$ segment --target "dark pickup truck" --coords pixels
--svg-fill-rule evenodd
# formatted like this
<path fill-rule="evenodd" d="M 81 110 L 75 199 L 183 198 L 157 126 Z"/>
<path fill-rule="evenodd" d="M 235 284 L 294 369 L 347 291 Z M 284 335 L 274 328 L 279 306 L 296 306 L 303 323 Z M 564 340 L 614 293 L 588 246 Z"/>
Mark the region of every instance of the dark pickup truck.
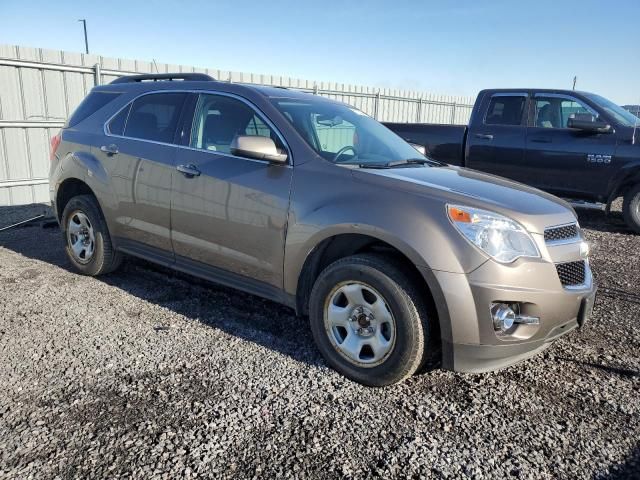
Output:
<path fill-rule="evenodd" d="M 566 90 L 532 89 L 494 89 L 480 91 L 475 103 L 468 126 L 400 123 L 384 123 L 387 127 L 412 144 L 423 147 L 427 156 L 445 163 L 462 166 L 502 176 L 536 187 L 567 199 L 576 207 L 604 209 L 608 214 L 612 201 L 619 197 L 624 197 L 623 210 L 625 221 L 631 228 L 640 233 L 640 138 L 640 119 L 607 99 L 591 93 Z"/>

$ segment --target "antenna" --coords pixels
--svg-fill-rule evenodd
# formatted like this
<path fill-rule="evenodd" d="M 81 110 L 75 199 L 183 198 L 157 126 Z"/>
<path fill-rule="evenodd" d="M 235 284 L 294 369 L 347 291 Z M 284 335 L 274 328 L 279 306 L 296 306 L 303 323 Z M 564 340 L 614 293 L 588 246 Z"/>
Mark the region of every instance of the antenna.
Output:
<path fill-rule="evenodd" d="M 634 122 L 634 126 L 631 143 L 634 144 L 635 144 L 636 135 L 636 131 L 638 126 L 638 122 L 640 121 L 640 118 L 637 116 L 640 115 L 640 106 L 639 108 L 635 115 L 637 117 L 636 118 Z"/>
<path fill-rule="evenodd" d="M 573 81 L 573 85 L 572 90 L 575 90 L 577 81 L 577 76 L 574 76 Z"/>

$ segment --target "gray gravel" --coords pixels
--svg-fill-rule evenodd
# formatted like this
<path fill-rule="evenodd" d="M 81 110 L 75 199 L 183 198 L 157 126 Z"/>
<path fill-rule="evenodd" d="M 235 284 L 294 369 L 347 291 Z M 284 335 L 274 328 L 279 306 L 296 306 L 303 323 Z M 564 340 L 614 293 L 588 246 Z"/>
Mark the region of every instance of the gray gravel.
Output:
<path fill-rule="evenodd" d="M 607 225 L 599 212 L 581 218 L 593 247 L 593 268 L 602 289 L 590 324 L 581 332 L 574 332 L 534 359 L 495 374 L 470 375 L 434 370 L 387 389 L 369 389 L 350 382 L 326 367 L 315 348 L 306 322 L 276 304 L 164 270 L 140 261 L 128 260 L 121 271 L 96 280 L 72 273 L 63 253 L 59 230 L 34 225 L 0 233 L 0 478 L 238 477 L 243 478 L 640 478 L 640 291 L 640 237 L 629 233 L 618 219 Z M 41 208 L 0 208 L 0 227 Z"/>

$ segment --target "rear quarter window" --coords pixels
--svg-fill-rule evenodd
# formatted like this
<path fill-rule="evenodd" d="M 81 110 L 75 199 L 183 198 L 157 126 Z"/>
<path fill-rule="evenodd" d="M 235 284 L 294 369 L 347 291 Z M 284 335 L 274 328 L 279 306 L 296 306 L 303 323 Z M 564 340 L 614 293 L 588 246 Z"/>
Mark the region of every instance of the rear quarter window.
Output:
<path fill-rule="evenodd" d="M 130 103 L 126 108 L 122 109 L 108 124 L 108 131 L 110 134 L 122 136 L 124 133 L 125 124 L 128 117 L 129 111 L 131 107 Z"/>
<path fill-rule="evenodd" d="M 90 116 L 118 97 L 122 93 L 116 92 L 103 92 L 99 91 L 89 93 L 69 118 L 66 126 L 71 127 L 76 125 Z"/>
<path fill-rule="evenodd" d="M 525 106 L 527 100 L 525 96 L 519 95 L 510 96 L 504 95 L 491 97 L 484 123 L 487 125 L 509 125 L 514 126 L 521 125 Z"/>

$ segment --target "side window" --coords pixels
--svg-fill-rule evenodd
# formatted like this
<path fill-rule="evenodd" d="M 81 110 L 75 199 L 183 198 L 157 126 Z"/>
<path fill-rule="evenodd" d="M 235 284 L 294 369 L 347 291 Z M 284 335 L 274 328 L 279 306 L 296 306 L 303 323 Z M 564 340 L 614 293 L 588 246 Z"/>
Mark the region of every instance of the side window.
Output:
<path fill-rule="evenodd" d="M 271 129 L 267 125 L 261 118 L 256 115 L 254 115 L 248 124 L 245 130 L 245 135 L 271 137 Z"/>
<path fill-rule="evenodd" d="M 505 96 L 501 95 L 492 97 L 489 106 L 485 120 L 485 124 L 490 125 L 511 125 L 516 126 L 521 124 L 527 98 L 524 96 Z"/>
<path fill-rule="evenodd" d="M 567 128 L 567 123 L 569 118 L 575 118 L 575 114 L 588 114 L 593 113 L 590 109 L 581 103 L 575 100 L 564 99 L 561 103 L 561 122 L 562 128 Z"/>
<path fill-rule="evenodd" d="M 194 148 L 230 154 L 230 145 L 237 135 L 260 136 L 271 138 L 280 152 L 285 152 L 285 148 L 276 134 L 254 110 L 242 101 L 226 96 L 211 94 L 202 94 L 199 98 L 194 117 L 190 142 L 190 146 Z"/>
<path fill-rule="evenodd" d="M 313 113 L 311 116 L 311 123 L 315 131 L 319 143 L 320 150 L 325 152 L 336 153 L 341 149 L 348 146 L 354 146 L 356 142 L 356 126 L 338 116 L 334 117 L 329 117 L 325 115 Z"/>
<path fill-rule="evenodd" d="M 108 130 L 110 134 L 123 136 L 124 132 L 125 125 L 130 109 L 131 105 L 128 106 L 120 111 L 111 121 L 108 125 Z"/>
<path fill-rule="evenodd" d="M 558 97 L 553 97 L 536 97 L 536 101 L 535 126 L 541 128 L 567 128 L 567 123 L 569 118 L 573 118 L 577 114 L 596 114 L 591 109 L 577 100 L 573 99 Z"/>
<path fill-rule="evenodd" d="M 124 135 L 128 137 L 155 141 L 167 143 L 172 143 L 174 138 L 176 127 L 182 106 L 186 97 L 185 93 L 156 93 L 142 96 L 132 104 L 130 113 L 127 120 Z"/>

